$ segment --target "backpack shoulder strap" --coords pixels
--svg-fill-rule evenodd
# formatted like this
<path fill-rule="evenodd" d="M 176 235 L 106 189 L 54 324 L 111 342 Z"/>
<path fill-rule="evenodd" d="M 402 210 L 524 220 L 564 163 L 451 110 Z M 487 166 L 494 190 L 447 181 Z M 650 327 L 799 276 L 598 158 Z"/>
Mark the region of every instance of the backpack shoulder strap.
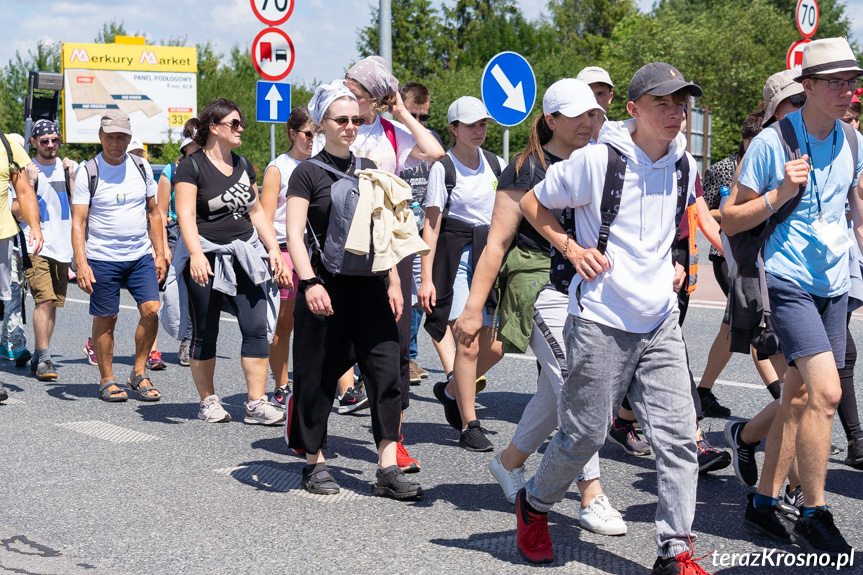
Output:
<path fill-rule="evenodd" d="M 350 176 L 319 160 L 312 158 L 305 161 L 307 161 L 328 171 L 332 173 L 337 175 L 341 179 L 349 179 L 357 181 L 357 178 Z"/>
<path fill-rule="evenodd" d="M 244 173 L 248 171 L 249 164 L 247 158 L 243 155 L 238 154 L 239 161 L 239 165 L 241 169 Z"/>
<path fill-rule="evenodd" d="M 680 223 L 686 211 L 688 200 L 688 191 L 694 182 L 690 182 L 690 175 L 691 169 L 688 152 L 684 154 L 676 163 L 677 189 L 677 206 L 675 218 L 676 224 L 678 229 L 675 238 L 679 237 L 679 229 Z M 692 229 L 689 234 L 693 234 Z"/>
<path fill-rule="evenodd" d="M 396 139 L 395 126 L 388 120 L 381 115 L 380 119 L 382 127 L 387 138 L 390 142 L 396 154 L 398 154 Z"/>
<path fill-rule="evenodd" d="M 7 161 L 11 171 L 16 172 L 21 169 L 20 165 L 14 161 L 14 158 L 10 143 L 9 142 L 4 133 L 0 130 L 0 140 L 5 150 L 7 157 Z"/>
<path fill-rule="evenodd" d="M 846 140 L 851 150 L 854 169 L 854 182 L 856 182 L 858 174 L 856 170 L 859 159 L 859 151 L 858 146 L 857 133 L 851 125 L 845 122 L 841 121 L 839 123 L 841 126 Z"/>
<path fill-rule="evenodd" d="M 494 174 L 499 180 L 501 173 L 500 162 L 495 154 L 487 150 L 480 148 Z"/>
<path fill-rule="evenodd" d="M 447 197 L 442 216 L 444 218 L 448 217 L 451 194 L 456 184 L 456 170 L 452 158 L 446 153 L 443 158 L 439 162 L 444 166 L 444 179 Z"/>
<path fill-rule="evenodd" d="M 143 158 L 140 157 L 134 154 L 127 154 L 132 160 L 142 177 L 146 186 L 147 181 L 147 177 Z"/>
<path fill-rule="evenodd" d="M 87 161 L 84 167 L 88 177 L 88 184 L 90 200 L 89 204 L 92 205 L 92 201 L 96 191 L 99 176 L 98 163 L 95 157 Z"/>
<path fill-rule="evenodd" d="M 597 245 L 597 249 L 600 253 L 605 254 L 609 237 L 610 227 L 619 211 L 626 169 L 626 160 L 622 153 L 611 145 L 606 144 L 608 151 L 608 161 L 600 208 L 601 223 Z"/>
<path fill-rule="evenodd" d="M 797 137 L 793 125 L 787 117 L 770 125 L 776 132 L 785 151 L 786 157 L 789 161 L 800 159 L 802 155 Z M 778 212 L 769 218 L 777 225 L 785 221 L 793 212 L 799 204 L 805 192 L 805 185 L 801 185 L 797 195 L 779 208 Z"/>
<path fill-rule="evenodd" d="M 197 182 L 200 178 L 200 169 L 197 161 L 194 156 L 194 154 L 191 154 L 187 157 L 190 162 Z"/>

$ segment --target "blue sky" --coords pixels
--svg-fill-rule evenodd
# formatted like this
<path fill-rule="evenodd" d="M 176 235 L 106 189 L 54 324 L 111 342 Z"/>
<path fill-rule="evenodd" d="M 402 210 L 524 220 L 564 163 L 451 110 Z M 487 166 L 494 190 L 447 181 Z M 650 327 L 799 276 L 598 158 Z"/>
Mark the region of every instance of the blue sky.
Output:
<path fill-rule="evenodd" d="M 122 21 L 131 32 L 143 32 L 152 40 L 186 36 L 190 44 L 211 41 L 221 52 L 227 52 L 236 43 L 248 49 L 255 35 L 264 27 L 253 14 L 249 0 L 150 0 L 146 2 L 123 0 L 37 0 L 38 14 L 34 14 L 34 0 L 3 0 L 4 12 L 0 27 L 0 65 L 5 65 L 19 48 L 23 52 L 35 45 L 36 40 L 79 42 L 91 42 L 104 22 L 111 19 Z M 295 0 L 296 4 L 291 18 L 281 27 L 292 39 L 296 52 L 295 65 L 287 80 L 308 83 L 340 77 L 356 56 L 357 30 L 369 22 L 371 6 L 377 5 L 377 0 Z M 545 11 L 547 0 L 519 0 L 522 11 L 530 20 L 539 16 Z M 863 15 L 863 0 L 846 0 L 848 15 Z M 863 17 L 858 17 L 854 24 L 854 36 L 863 45 Z M 638 0 L 641 11 L 649 11 L 654 0 Z"/>

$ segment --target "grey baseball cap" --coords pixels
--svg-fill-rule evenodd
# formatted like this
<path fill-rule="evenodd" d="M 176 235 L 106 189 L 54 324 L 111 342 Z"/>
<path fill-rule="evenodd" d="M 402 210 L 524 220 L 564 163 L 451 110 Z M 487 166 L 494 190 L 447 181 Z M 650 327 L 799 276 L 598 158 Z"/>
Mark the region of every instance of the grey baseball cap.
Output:
<path fill-rule="evenodd" d="M 669 64 L 660 62 L 647 64 L 638 70 L 630 82 L 628 89 L 628 101 L 634 101 L 646 94 L 657 96 L 666 96 L 684 88 L 688 88 L 690 95 L 697 98 L 702 97 L 703 91 L 699 86 L 691 82 L 687 82 L 681 72 Z"/>

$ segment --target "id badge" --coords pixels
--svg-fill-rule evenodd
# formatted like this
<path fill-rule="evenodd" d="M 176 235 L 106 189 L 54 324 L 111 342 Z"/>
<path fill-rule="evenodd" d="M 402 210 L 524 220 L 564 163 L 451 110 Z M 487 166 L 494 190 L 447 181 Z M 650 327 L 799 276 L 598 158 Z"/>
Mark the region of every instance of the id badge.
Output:
<path fill-rule="evenodd" d="M 126 200 L 126 195 L 123 193 L 116 195 L 116 200 L 117 204 L 124 204 Z"/>
<path fill-rule="evenodd" d="M 822 243 L 827 246 L 834 256 L 839 257 L 847 253 L 853 244 L 847 234 L 846 228 L 835 222 L 829 222 L 820 217 L 812 224 L 812 226 Z"/>

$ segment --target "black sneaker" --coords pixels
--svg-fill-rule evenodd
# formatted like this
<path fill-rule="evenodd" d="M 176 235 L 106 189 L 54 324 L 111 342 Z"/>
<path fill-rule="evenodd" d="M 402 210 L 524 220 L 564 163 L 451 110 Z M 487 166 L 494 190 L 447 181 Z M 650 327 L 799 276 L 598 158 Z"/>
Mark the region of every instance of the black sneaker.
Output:
<path fill-rule="evenodd" d="M 289 382 L 287 385 L 281 386 L 276 389 L 273 394 L 272 399 L 272 403 L 278 407 L 283 409 L 286 407 L 286 403 L 288 396 L 290 396 L 292 392 L 291 387 Z"/>
<path fill-rule="evenodd" d="M 462 431 L 462 422 L 460 413 L 458 407 L 457 401 L 446 396 L 445 389 L 448 382 L 438 382 L 433 387 L 433 391 L 434 395 L 444 408 L 446 421 L 450 426 L 459 431 Z"/>
<path fill-rule="evenodd" d="M 313 465 L 305 465 L 302 471 L 302 483 L 305 490 L 310 493 L 327 495 L 339 493 L 340 489 L 338 485 L 330 474 L 326 462 Z"/>
<path fill-rule="evenodd" d="M 835 524 L 831 512 L 825 508 L 818 508 L 812 515 L 798 519 L 791 533 L 791 539 L 807 553 L 826 553 L 831 555 L 848 554 L 853 550 L 841 534 Z"/>
<path fill-rule="evenodd" d="M 847 466 L 857 467 L 863 465 L 863 440 L 857 439 L 852 441 L 851 445 L 848 445 L 847 456 L 844 462 Z"/>
<path fill-rule="evenodd" d="M 732 461 L 737 478 L 745 485 L 750 486 L 756 485 L 758 478 L 758 469 L 755 457 L 755 452 L 759 443 L 745 443 L 739 438 L 746 421 L 737 421 L 735 422 L 728 422 L 725 427 L 724 433 L 726 441 L 732 452 Z"/>
<path fill-rule="evenodd" d="M 376 480 L 371 489 L 373 494 L 400 500 L 416 499 L 422 496 L 423 490 L 418 482 L 411 481 L 397 465 L 394 465 L 383 469 L 378 468 L 376 472 Z"/>
<path fill-rule="evenodd" d="M 758 535 L 764 536 L 783 543 L 791 543 L 791 526 L 789 521 L 773 506 L 761 506 L 756 508 L 753 504 L 754 494 L 747 494 L 748 502 L 743 521 L 744 528 L 749 532 Z"/>
<path fill-rule="evenodd" d="M 679 575 L 683 573 L 688 574 L 706 573 L 697 563 L 705 558 L 694 559 L 690 552 L 684 552 L 676 556 L 665 558 L 661 557 L 657 557 L 652 570 L 652 575 Z"/>
<path fill-rule="evenodd" d="M 796 520 L 801 514 L 805 503 L 801 487 L 799 484 L 794 490 L 790 490 L 790 484 L 785 487 L 783 495 L 778 500 L 776 505 L 777 509 L 783 513 L 792 520 Z"/>
<path fill-rule="evenodd" d="M 841 453 L 841 449 L 837 446 L 836 445 L 831 443 L 830 448 L 830 455 L 837 455 Z"/>
<path fill-rule="evenodd" d="M 722 469 L 730 465 L 732 457 L 728 452 L 716 448 L 709 444 L 706 439 L 703 439 L 697 443 L 697 455 L 699 470 L 699 474 L 703 474 L 708 472 Z"/>
<path fill-rule="evenodd" d="M 630 455 L 643 456 L 649 455 L 651 451 L 649 444 L 642 440 L 631 422 L 622 427 L 616 427 L 616 418 L 608 434 L 608 439 L 623 448 L 626 453 Z"/>
<path fill-rule="evenodd" d="M 728 408 L 720 404 L 712 391 L 701 397 L 702 414 L 705 416 L 720 417 L 727 417 L 731 415 L 731 410 Z"/>
<path fill-rule="evenodd" d="M 349 414 L 360 410 L 369 408 L 369 403 L 362 386 L 351 386 L 346 391 L 344 395 L 338 397 L 339 405 L 337 412 L 340 414 Z"/>
<path fill-rule="evenodd" d="M 0 382 L 0 402 L 4 401 L 8 399 L 8 393 L 4 386 L 2 382 Z"/>
<path fill-rule="evenodd" d="M 459 446 L 466 450 L 476 452 L 488 452 L 493 450 L 493 445 L 485 436 L 484 431 L 481 427 L 479 420 L 474 420 L 469 423 L 467 428 L 460 433 Z"/>

